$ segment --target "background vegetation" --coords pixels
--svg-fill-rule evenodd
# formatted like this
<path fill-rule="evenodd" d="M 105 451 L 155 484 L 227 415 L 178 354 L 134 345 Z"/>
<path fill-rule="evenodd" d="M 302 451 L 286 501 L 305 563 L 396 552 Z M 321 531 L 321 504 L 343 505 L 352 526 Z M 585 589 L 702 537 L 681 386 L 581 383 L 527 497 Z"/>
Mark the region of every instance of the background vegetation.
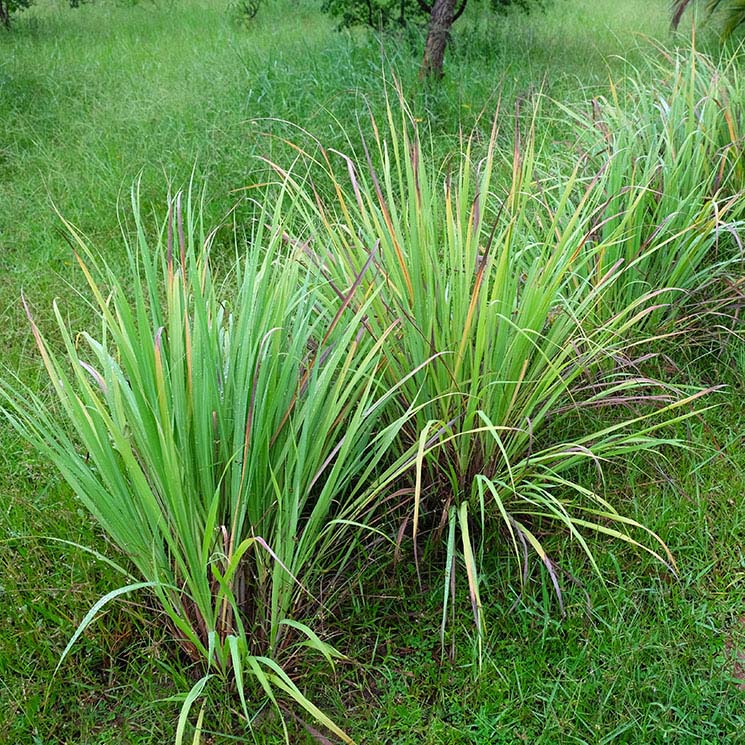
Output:
<path fill-rule="evenodd" d="M 416 29 L 379 37 L 356 31 L 339 32 L 314 4 L 267 2 L 247 29 L 222 4 L 191 1 L 174 5 L 90 4 L 71 12 L 63 3 L 42 2 L 17 17 L 13 34 L 0 34 L 0 337 L 4 366 L 45 396 L 41 366 L 20 296 L 24 291 L 41 332 L 54 339 L 53 299 L 59 296 L 63 325 L 75 331 L 94 328 L 95 319 L 55 207 L 118 272 L 128 261 L 121 233 L 134 234 L 128 189 L 139 178 L 143 231 L 157 235 L 167 197 L 192 181 L 206 185 L 204 223 L 217 226 L 232 208 L 231 219 L 215 236 L 218 257 L 232 254 L 233 223 L 246 233 L 255 210 L 244 187 L 277 179 L 267 162 L 288 165 L 295 152 L 283 139 L 313 143 L 295 124 L 319 139 L 326 149 L 361 154 L 361 136 L 373 141 L 368 111 L 386 119 L 384 78 L 394 72 L 410 105 L 413 122 L 430 131 L 431 163 L 449 162 L 473 129 L 475 153 L 489 140 L 494 110 L 502 112 L 494 165 L 496 184 L 507 182 L 515 129 L 533 128 L 545 178 L 568 179 L 577 161 L 573 145 L 600 120 L 620 134 L 619 153 L 670 152 L 686 141 L 687 131 L 642 129 L 635 122 L 657 120 L 676 85 L 676 59 L 689 60 L 690 28 L 670 36 L 668 3 L 557 1 L 544 14 L 493 16 L 489 8 L 471 2 L 450 43 L 445 78 L 436 89 L 416 82 L 423 37 Z M 687 342 L 671 339 L 649 343 L 663 354 L 654 373 L 679 387 L 726 385 L 710 399 L 719 407 L 674 426 L 668 436 L 690 442 L 690 449 L 644 454 L 606 469 L 605 496 L 664 540 L 678 562 L 679 578 L 626 543 L 588 537 L 600 577 L 589 571 L 587 554 L 569 538 L 547 533 L 539 536 L 549 554 L 563 557 L 563 615 L 544 562 L 529 562 L 524 586 L 514 582 L 509 546 L 486 554 L 481 566 L 483 623 L 489 634 L 480 676 L 475 675 L 473 619 L 465 612 L 446 628 L 451 661 L 440 656 L 443 556 L 428 555 L 416 571 L 409 562 L 380 566 L 358 556 L 357 578 L 334 615 L 315 619 L 314 630 L 353 660 L 330 669 L 322 660 L 299 678 L 304 692 L 360 743 L 691 742 L 736 741 L 743 726 L 740 654 L 745 648 L 742 411 L 739 402 L 745 380 L 745 347 L 725 333 Z M 69 544 L 80 544 L 116 558 L 118 552 L 44 459 L 4 423 L 0 429 L 1 513 L 0 739 L 10 742 L 161 742 L 174 736 L 181 695 L 193 686 L 197 668 L 175 646 L 144 593 L 108 606 L 55 674 L 58 658 L 89 607 L 122 582 L 114 569 Z M 697 224 L 710 219 L 705 206 L 722 162 L 732 197 L 741 189 L 742 90 L 736 86 L 712 105 L 712 119 L 721 124 L 698 164 L 719 158 L 705 173 L 680 170 L 675 202 L 695 197 Z M 245 737 L 239 702 L 228 687 L 211 686 L 204 718 L 205 736 L 219 743 Z M 713 57 L 691 84 L 690 104 L 703 101 L 714 79 L 738 80 L 740 56 L 705 32 L 696 43 Z M 283 730 L 268 708 L 260 710 L 255 730 L 257 742 L 281 742 Z M 312 741 L 312 735 L 288 713 L 291 742 Z M 653 226 L 665 210 L 653 199 L 638 211 Z M 468 608 L 468 583 L 456 585 L 459 608 Z M 597 430 L 610 421 L 607 411 L 588 415 Z M 730 252 L 737 248 L 737 227 L 721 240 Z M 691 272 L 689 289 L 700 288 L 700 272 Z M 534 116 L 531 102 L 540 91 L 542 104 Z M 602 223 L 612 243 L 614 225 Z"/>

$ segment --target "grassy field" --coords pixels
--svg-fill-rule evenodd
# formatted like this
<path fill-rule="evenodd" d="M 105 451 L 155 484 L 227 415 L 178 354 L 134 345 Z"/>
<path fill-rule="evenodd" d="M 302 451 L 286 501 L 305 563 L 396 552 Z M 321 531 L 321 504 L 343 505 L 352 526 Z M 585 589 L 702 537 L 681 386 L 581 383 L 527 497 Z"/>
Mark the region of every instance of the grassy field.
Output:
<path fill-rule="evenodd" d="M 293 123 L 318 137 L 327 148 L 360 149 L 357 126 L 368 136 L 367 106 L 381 119 L 391 74 L 399 80 L 415 119 L 431 131 L 432 149 L 443 158 L 461 147 L 461 133 L 475 129 L 486 140 L 497 104 L 511 134 L 514 109 L 543 94 L 535 134 L 546 172 L 570 173 L 575 126 L 566 109 L 592 114 L 592 99 L 625 90 L 627 75 L 654 86 L 666 51 L 690 46 L 689 35 L 670 36 L 667 2 L 555 0 L 545 14 L 493 16 L 472 1 L 453 38 L 441 87 L 428 88 L 417 81 L 421 32 L 378 39 L 359 31 L 341 33 L 306 0 L 268 0 L 248 28 L 237 23 L 223 2 L 139 3 L 95 2 L 72 11 L 62 2 L 41 1 L 17 18 L 13 32 L 0 34 L 0 337 L 2 368 L 43 389 L 43 371 L 19 296 L 24 292 L 41 328 L 53 336 L 52 299 L 62 298 L 64 316 L 76 330 L 91 325 L 91 311 L 58 212 L 76 226 L 114 267 L 125 264 L 123 233 L 131 229 L 130 187 L 138 179 L 145 222 L 152 228 L 171 194 L 193 182 L 205 188 L 205 220 L 215 225 L 231 210 L 239 229 L 254 214 L 242 188 L 265 181 L 269 170 L 260 156 L 287 163 L 293 152 L 281 139 L 300 136 Z M 487 555 L 482 568 L 484 613 L 489 639 L 480 675 L 475 674 L 473 621 L 467 601 L 447 632 L 454 660 L 441 660 L 442 575 L 438 561 L 418 579 L 411 563 L 366 565 L 334 616 L 321 619 L 316 631 L 351 659 L 335 666 L 298 670 L 303 691 L 360 743 L 707 743 L 744 741 L 743 670 L 737 656 L 745 654 L 745 451 L 742 446 L 745 349 L 738 341 L 689 343 L 657 339 L 663 374 L 682 385 L 725 386 L 710 397 L 717 407 L 673 427 L 690 449 L 646 453 L 607 468 L 605 488 L 608 499 L 661 537 L 677 559 L 679 578 L 633 547 L 601 536 L 590 539 L 601 580 L 578 545 L 565 537 L 545 535 L 546 545 L 561 556 L 565 575 L 562 617 L 549 574 L 536 559 L 520 594 L 510 574 L 507 545 Z M 0 432 L 0 743 L 160 743 L 174 738 L 181 699 L 195 682 L 195 666 L 176 649 L 150 598 L 134 594 L 108 606 L 57 671 L 59 656 L 82 618 L 96 600 L 122 583 L 118 574 L 73 543 L 125 561 L 56 472 L 2 420 Z M 247 741 L 236 693 L 213 679 L 205 711 L 203 743 Z M 255 742 L 282 742 L 282 729 L 267 705 L 256 714 Z M 289 713 L 290 742 L 314 742 L 313 736 Z M 703 32 L 697 45 L 718 56 L 718 39 Z M 744 101 L 733 101 L 740 132 L 745 124 Z M 512 136 L 505 134 L 498 153 L 509 152 Z M 229 247 L 231 231 L 221 231 L 217 243 Z"/>

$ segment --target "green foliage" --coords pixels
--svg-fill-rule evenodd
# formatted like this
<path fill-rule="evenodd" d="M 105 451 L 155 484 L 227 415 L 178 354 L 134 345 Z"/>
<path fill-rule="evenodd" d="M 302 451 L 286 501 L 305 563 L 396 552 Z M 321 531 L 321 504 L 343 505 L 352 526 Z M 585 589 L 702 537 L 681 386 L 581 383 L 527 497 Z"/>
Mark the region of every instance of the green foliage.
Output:
<path fill-rule="evenodd" d="M 429 16 L 431 3 L 424 0 L 323 0 L 322 10 L 338 20 L 340 27 L 348 27 L 357 25 L 366 26 L 375 29 L 388 29 L 396 27 L 404 27 L 409 24 L 423 23 Z M 538 8 L 544 8 L 546 0 L 491 0 L 490 5 L 494 12 L 501 13 L 516 9 L 526 12 Z M 455 5 L 456 17 L 461 14 L 468 0 L 463 0 Z"/>
<path fill-rule="evenodd" d="M 527 13 L 535 9 L 545 9 L 546 5 L 549 0 L 490 0 L 490 5 L 495 12 L 506 12 L 511 9 L 515 9 Z"/>
<path fill-rule="evenodd" d="M 466 613 L 449 625 L 446 638 L 456 665 L 432 664 L 440 652 L 439 638 L 444 555 L 428 554 L 426 528 L 437 514 L 429 494 L 422 494 L 419 564 L 425 591 L 419 593 L 413 565 L 390 570 L 386 550 L 362 554 L 348 574 L 355 586 L 338 615 L 321 612 L 309 626 L 363 665 L 338 662 L 333 677 L 321 656 L 298 657 L 280 641 L 277 658 L 310 701 L 320 702 L 351 736 L 432 745 L 494 742 L 737 741 L 743 726 L 742 696 L 732 675 L 734 658 L 745 642 L 739 619 L 743 605 L 743 482 L 742 359 L 721 360 L 716 345 L 701 366 L 680 369 L 687 345 L 666 340 L 658 345 L 678 366 L 665 362 L 664 374 L 682 383 L 727 383 L 733 392 L 716 396 L 724 405 L 672 432 L 693 447 L 670 458 L 629 454 L 629 469 L 604 464 L 606 501 L 659 535 L 680 562 L 678 582 L 630 544 L 586 535 L 605 582 L 593 577 L 577 543 L 534 521 L 547 554 L 583 584 L 564 583 L 565 620 L 554 617 L 551 575 L 541 562 L 530 562 L 526 583 L 516 587 L 505 532 L 486 543 L 478 586 L 491 646 L 482 678 L 474 680 L 468 641 L 474 631 Z M 210 179 L 206 223 L 213 224 L 234 204 L 236 187 L 262 180 L 251 157 L 258 150 L 288 163 L 286 146 L 255 137 L 250 116 L 274 117 L 257 128 L 287 137 L 287 120 L 300 122 L 365 166 L 355 122 L 360 106 L 337 106 L 350 88 L 360 93 L 384 123 L 378 40 L 366 34 L 335 34 L 316 6 L 282 0 L 258 15 L 247 34 L 224 22 L 225 6 L 187 0 L 176 5 L 103 3 L 65 14 L 56 3 L 39 3 L 15 34 L 1 34 L 0 99 L 0 238 L 4 270 L 0 276 L 2 362 L 38 391 L 44 376 L 18 297 L 25 287 L 44 337 L 59 351 L 59 335 L 45 310 L 60 293 L 69 328 L 90 330 L 98 322 L 79 292 L 83 281 L 39 185 L 118 267 L 122 253 L 115 205 L 120 189 L 142 171 L 142 202 L 147 213 L 163 199 L 163 172 L 175 185 L 187 182 L 196 162 L 197 180 Z M 13 742 L 158 743 L 174 741 L 178 694 L 191 689 L 198 666 L 174 650 L 173 633 L 146 595 L 107 605 L 54 676 L 59 654 L 87 609 L 122 581 L 113 568 L 72 547 L 42 537 L 56 535 L 126 562 L 47 462 L 3 423 L 0 427 L 0 472 L 3 482 L 0 553 L 0 681 L 0 738 Z M 564 0 L 544 16 L 497 18 L 485 4 L 471 7 L 455 31 L 450 53 L 458 69 L 436 92 L 417 89 L 415 64 L 404 45 L 385 45 L 416 114 L 433 129 L 423 146 L 433 171 L 462 143 L 457 134 L 485 124 L 478 114 L 501 95 L 504 115 L 491 187 L 496 196 L 507 190 L 513 101 L 539 85 L 549 95 L 536 122 L 535 173 L 550 201 L 581 160 L 571 199 L 573 209 L 610 151 L 598 123 L 620 127 L 628 149 L 645 167 L 660 139 L 660 91 L 667 103 L 677 72 L 649 64 L 660 55 L 647 38 L 665 41 L 670 7 L 665 3 Z M 218 673 L 206 683 L 202 740 L 247 739 L 236 690 Z M 282 739 L 281 722 L 266 708 L 257 721 L 255 742 L 270 744 Z M 587 419 L 544 429 L 542 439 L 588 431 L 595 414 L 585 409 Z M 219 267 L 232 268 L 229 236 L 220 232 L 212 250 Z M 316 742 L 297 719 L 286 721 L 292 743 Z M 733 245 L 724 231 L 712 259 L 725 259 Z M 456 586 L 457 607 L 470 606 L 467 581 Z M 488 130 L 471 143 L 474 166 L 481 157 Z M 462 540 L 453 541 L 456 575 L 463 570 Z M 574 477 L 598 490 L 593 466 Z M 483 541 L 478 517 L 468 524 L 473 542 Z M 643 100 L 635 101 L 626 75 L 637 79 Z M 729 101 L 738 138 L 743 114 Z M 239 224 L 248 224 L 245 202 L 234 213 Z M 411 509 L 410 492 L 389 501 Z M 669 324 L 666 309 L 645 318 Z M 723 74 L 728 60 L 714 60 L 712 70 Z M 594 121 L 590 99 L 601 96 Z M 682 164 L 663 158 L 680 176 Z M 703 127 L 692 136 L 708 143 Z M 301 597 L 300 613 L 313 602 Z M 659 124 L 645 127 L 647 113 Z"/>
<path fill-rule="evenodd" d="M 20 11 L 28 8 L 33 4 L 34 0 L 0 0 L 0 22 L 6 29 L 10 28 L 12 15 Z"/>
<path fill-rule="evenodd" d="M 99 601 L 81 623 L 68 648 L 105 604 L 127 591 L 147 589 L 156 596 L 185 652 L 200 665 L 204 675 L 184 702 L 183 719 L 213 673 L 230 674 L 238 689 L 247 723 L 251 720 L 244 695 L 249 676 L 270 701 L 281 691 L 347 742 L 340 729 L 308 701 L 275 660 L 302 643 L 332 660 L 333 650 L 292 616 L 314 606 L 319 577 L 333 571 L 339 576 L 355 544 L 356 527 L 377 484 L 377 472 L 401 423 L 381 424 L 381 415 L 389 398 L 373 376 L 384 339 L 373 345 L 357 340 L 364 312 L 340 325 L 343 303 L 328 315 L 295 255 L 283 256 L 282 202 L 273 213 L 259 213 L 248 245 L 241 248 L 225 280 L 215 278 L 209 261 L 212 236 L 203 234 L 198 213 L 189 201 L 184 211 L 177 197 L 155 248 L 150 248 L 135 200 L 136 242 L 129 250 L 130 276 L 126 279 L 99 262 L 70 225 L 100 328 L 96 335 L 71 331 L 57 302 L 54 311 L 64 353 L 55 352 L 32 319 L 34 336 L 60 408 L 53 407 L 20 382 L 0 385 L 6 419 L 59 469 L 80 500 L 131 563 L 137 576 Z M 326 603 L 334 584 L 327 581 L 323 589 Z"/>
<path fill-rule="evenodd" d="M 11 24 L 11 17 L 16 13 L 32 6 L 36 0 L 0 0 L 0 23 L 8 30 Z M 72 8 L 80 7 L 81 2 L 86 0 L 69 0 L 69 6 Z"/>
<path fill-rule="evenodd" d="M 741 230 L 745 213 L 741 192 L 745 165 L 742 152 L 743 83 L 736 63 L 718 64 L 694 49 L 660 62 L 652 69 L 653 83 L 636 76 L 613 85 L 611 97 L 594 99 L 591 114 L 579 114 L 565 108 L 580 131 L 586 133 L 579 146 L 588 156 L 587 182 L 594 184 L 601 173 L 602 188 L 593 202 L 585 189 L 574 196 L 575 204 L 585 203 L 585 210 L 596 213 L 585 246 L 604 245 L 596 261 L 584 267 L 592 271 L 585 279 L 593 285 L 620 266 L 626 269 L 605 298 L 601 316 L 613 315 L 647 293 L 654 293 L 658 309 L 646 317 L 643 325 L 655 332 L 691 323 L 700 326 L 711 321 L 706 311 L 720 313 L 730 298 L 706 291 L 729 272 L 739 273 L 742 266 Z"/>
<path fill-rule="evenodd" d="M 416 0 L 323 0 L 321 7 L 322 11 L 327 13 L 338 20 L 340 27 L 349 27 L 357 25 L 367 26 L 374 29 L 381 29 L 390 28 L 397 25 L 405 27 L 408 23 L 420 21 L 427 16 L 426 12 Z"/>
<path fill-rule="evenodd" d="M 726 39 L 745 22 L 745 0 L 704 0 L 703 5 L 708 16 L 720 16 L 722 23 L 722 34 Z M 684 13 L 691 4 L 692 0 L 675 0 L 673 7 L 673 18 L 672 22 L 673 28 L 677 28 Z"/>
<path fill-rule="evenodd" d="M 238 24 L 245 26 L 249 25 L 257 15 L 261 5 L 260 0 L 233 0 L 229 6 L 229 12 Z"/>
<path fill-rule="evenodd" d="M 597 206 L 606 203 L 606 183 L 602 172 L 586 187 L 583 200 L 574 205 L 569 197 L 577 188 L 577 172 L 549 192 L 535 179 L 536 161 L 534 123 L 516 138 L 511 157 L 499 150 L 501 114 L 496 116 L 488 143 L 480 150 L 469 138 L 440 165 L 402 99 L 387 109 L 383 126 L 373 120 L 374 140 L 364 145 L 365 161 L 319 147 L 307 156 L 324 169 L 324 178 L 313 184 L 293 180 L 293 198 L 306 205 L 307 234 L 298 239 L 313 247 L 312 262 L 331 288 L 356 288 L 354 307 L 371 305 L 365 329 L 376 340 L 397 329 L 384 350 L 386 387 L 410 376 L 398 396 L 415 415 L 402 429 L 401 447 L 417 449 L 409 519 L 415 545 L 422 527 L 439 525 L 447 531 L 445 615 L 451 581 L 458 560 L 464 565 L 477 626 L 481 630 L 480 566 L 484 553 L 500 545 L 512 551 L 524 578 L 529 552 L 534 552 L 547 569 L 561 601 L 558 573 L 541 540 L 550 525 L 568 532 L 586 552 L 591 566 L 597 566 L 586 535 L 595 531 L 646 549 L 672 566 L 667 549 L 634 520 L 619 513 L 603 496 L 601 483 L 587 482 L 582 466 L 673 444 L 657 434 L 661 424 L 691 415 L 685 405 L 695 398 L 640 374 L 634 357 L 644 319 L 656 309 L 653 292 L 638 294 L 600 320 L 597 310 L 626 274 L 622 266 L 611 267 L 597 282 L 591 270 L 626 235 L 623 227 L 591 244 Z M 581 409 L 616 406 L 664 401 L 665 409 L 617 418 L 610 426 L 582 427 Z"/>

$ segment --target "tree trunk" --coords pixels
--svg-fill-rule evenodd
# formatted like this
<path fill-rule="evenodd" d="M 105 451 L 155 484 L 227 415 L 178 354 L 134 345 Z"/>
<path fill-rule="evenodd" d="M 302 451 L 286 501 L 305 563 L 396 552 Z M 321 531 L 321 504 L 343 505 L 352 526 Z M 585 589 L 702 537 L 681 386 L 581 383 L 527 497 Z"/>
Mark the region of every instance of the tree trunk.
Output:
<path fill-rule="evenodd" d="M 431 11 L 425 48 L 424 55 L 419 75 L 420 79 L 432 78 L 439 79 L 443 76 L 443 59 L 451 28 L 455 19 L 455 0 L 434 0 Z"/>
<path fill-rule="evenodd" d="M 10 10 L 8 5 L 3 1 L 5 0 L 0 0 L 0 22 L 6 29 L 10 29 Z"/>

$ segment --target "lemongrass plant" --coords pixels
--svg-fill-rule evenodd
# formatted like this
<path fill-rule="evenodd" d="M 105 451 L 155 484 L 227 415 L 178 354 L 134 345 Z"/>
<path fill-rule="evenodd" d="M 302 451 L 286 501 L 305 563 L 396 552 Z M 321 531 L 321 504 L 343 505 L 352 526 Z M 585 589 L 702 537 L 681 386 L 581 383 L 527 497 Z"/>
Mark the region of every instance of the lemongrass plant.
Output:
<path fill-rule="evenodd" d="M 722 311 L 728 300 L 711 291 L 726 271 L 742 266 L 743 248 L 740 235 L 745 214 L 745 201 L 742 193 L 745 164 L 743 156 L 743 85 L 735 58 L 717 65 L 694 47 L 662 56 L 661 62 L 651 65 L 646 77 L 639 73 L 611 86 L 611 96 L 594 100 L 591 116 L 564 108 L 580 133 L 579 146 L 585 153 L 587 179 L 593 181 L 596 215 L 585 245 L 591 249 L 595 260 L 584 264 L 587 279 L 595 284 L 618 266 L 625 269 L 604 299 L 606 317 L 649 293 L 655 293 L 656 310 L 648 315 L 643 325 L 649 330 L 685 326 L 685 321 L 700 323 L 702 312 L 709 310 Z M 578 202 L 585 193 L 574 196 Z"/>
<path fill-rule="evenodd" d="M 335 651 L 298 619 L 315 606 L 319 576 L 338 573 L 354 549 L 356 525 L 385 469 L 401 421 L 382 414 L 395 391 L 384 392 L 376 375 L 385 333 L 373 344 L 360 332 L 366 310 L 342 314 L 347 302 L 340 300 L 336 309 L 319 301 L 319 287 L 282 244 L 282 199 L 274 211 L 260 214 L 248 244 L 237 246 L 231 274 L 218 281 L 209 261 L 213 236 L 202 234 L 199 206 L 176 198 L 155 246 L 150 245 L 135 198 L 136 240 L 129 246 L 130 276 L 115 272 L 93 254 L 82 237 L 68 224 L 99 330 L 77 334 L 68 327 L 58 302 L 53 306 L 61 345 L 49 343 L 28 314 L 56 404 L 17 381 L 0 383 L 0 402 L 10 422 L 55 464 L 81 501 L 128 560 L 131 583 L 105 596 L 84 619 L 64 654 L 105 603 L 131 589 L 148 588 L 163 608 L 176 640 L 205 673 L 186 698 L 177 729 L 181 741 L 189 709 L 211 676 L 234 680 L 247 723 L 252 717 L 249 692 L 259 692 L 255 706 L 281 695 L 292 700 L 343 740 L 351 739 L 304 695 L 279 663 L 310 646 L 331 661 Z"/>
<path fill-rule="evenodd" d="M 308 261 L 327 282 L 329 303 L 354 290 L 354 308 L 366 308 L 365 327 L 375 341 L 396 325 L 385 346 L 382 372 L 389 387 L 420 367 L 397 392 L 401 407 L 417 409 L 401 431 L 402 448 L 417 447 L 412 466 L 411 528 L 415 547 L 425 513 L 448 533 L 444 614 L 459 544 L 478 627 L 483 628 L 479 587 L 479 553 L 504 540 L 524 569 L 529 548 L 541 558 L 561 598 L 555 562 L 547 554 L 536 527 L 552 521 L 576 540 L 596 568 L 587 533 L 605 534 L 645 548 L 671 567 L 674 561 L 658 538 L 610 505 L 596 485 L 575 480 L 579 464 L 656 448 L 668 440 L 656 433 L 661 422 L 687 416 L 690 396 L 644 377 L 634 368 L 639 326 L 655 304 L 643 294 L 598 321 L 607 295 L 623 275 L 620 267 L 610 267 L 597 282 L 590 269 L 610 246 L 598 240 L 591 248 L 587 240 L 603 197 L 585 185 L 583 199 L 574 206 L 568 197 L 580 186 L 578 172 L 570 176 L 560 192 L 545 194 L 533 179 L 536 157 L 533 132 L 515 134 L 513 152 L 500 150 L 499 114 L 486 144 L 467 139 L 460 153 L 438 165 L 399 93 L 397 102 L 388 104 L 385 124 L 373 121 L 375 140 L 364 144 L 364 160 L 321 147 L 298 149 L 299 164 L 287 169 L 272 163 L 306 220 L 303 238 Z M 583 407 L 619 405 L 620 419 L 608 427 L 581 425 L 575 414 Z M 643 407 L 654 400 L 657 412 Z M 553 427 L 562 416 L 567 424 Z"/>

